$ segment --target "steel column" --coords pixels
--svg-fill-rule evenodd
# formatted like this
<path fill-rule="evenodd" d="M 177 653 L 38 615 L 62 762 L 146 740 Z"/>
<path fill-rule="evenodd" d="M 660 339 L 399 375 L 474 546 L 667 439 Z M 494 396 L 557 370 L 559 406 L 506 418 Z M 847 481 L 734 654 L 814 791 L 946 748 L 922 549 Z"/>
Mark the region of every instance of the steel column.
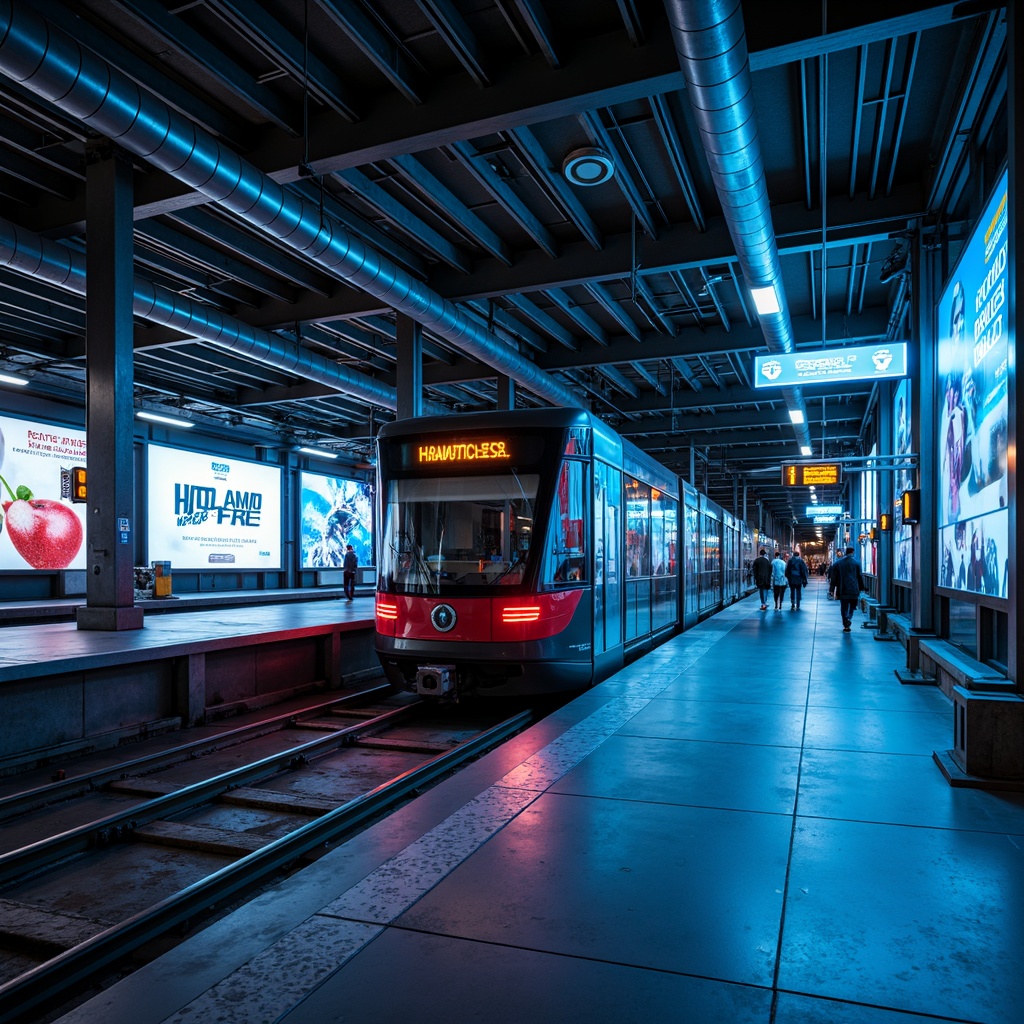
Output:
<path fill-rule="evenodd" d="M 87 342 L 86 374 L 88 466 L 87 561 L 87 603 L 77 611 L 77 626 L 83 630 L 129 630 L 143 627 L 143 610 L 134 606 L 134 551 L 135 547 L 133 435 L 133 187 L 131 162 L 121 155 L 92 152 L 87 167 L 87 289 L 86 310 Z"/>

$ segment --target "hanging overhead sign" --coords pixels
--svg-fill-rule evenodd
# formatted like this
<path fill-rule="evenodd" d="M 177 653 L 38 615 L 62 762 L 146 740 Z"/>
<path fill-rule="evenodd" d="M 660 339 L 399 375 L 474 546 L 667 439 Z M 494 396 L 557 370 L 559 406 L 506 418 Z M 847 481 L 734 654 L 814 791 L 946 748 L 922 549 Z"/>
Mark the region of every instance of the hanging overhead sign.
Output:
<path fill-rule="evenodd" d="M 836 519 L 843 514 L 844 508 L 843 504 L 814 504 L 805 506 L 805 516 L 830 516 Z"/>
<path fill-rule="evenodd" d="M 842 463 L 791 463 L 782 465 L 782 486 L 836 485 L 842 482 Z"/>
<path fill-rule="evenodd" d="M 907 375 L 907 346 L 905 342 L 813 350 L 790 354 L 778 354 L 755 357 L 754 388 L 766 388 L 807 384 L 903 377 Z"/>

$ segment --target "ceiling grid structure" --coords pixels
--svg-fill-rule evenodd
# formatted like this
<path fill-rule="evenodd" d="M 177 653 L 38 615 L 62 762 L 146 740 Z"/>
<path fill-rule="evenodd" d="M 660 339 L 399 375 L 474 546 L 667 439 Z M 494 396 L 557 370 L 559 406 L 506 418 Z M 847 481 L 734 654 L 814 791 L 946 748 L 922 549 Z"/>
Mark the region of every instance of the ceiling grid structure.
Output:
<path fill-rule="evenodd" d="M 0 4 L 0 192 L 5 240 L 37 238 L 85 262 L 85 161 L 110 144 L 133 154 L 136 278 L 261 344 L 227 347 L 177 318 L 155 323 L 136 310 L 136 402 L 192 417 L 205 428 L 269 448 L 301 435 L 361 463 L 369 456 L 368 428 L 394 416 L 396 315 L 405 313 L 424 323 L 424 384 L 429 407 L 456 413 L 494 407 L 498 375 L 515 378 L 518 405 L 583 404 L 684 476 L 696 461 L 709 495 L 731 510 L 739 479 L 749 496 L 782 522 L 799 516 L 807 497 L 780 487 L 777 468 L 808 444 L 816 458 L 859 458 L 873 390 L 870 381 L 805 385 L 799 395 L 753 386 L 756 355 L 907 340 L 910 284 L 903 266 L 913 231 L 961 215 L 972 158 L 970 140 L 999 120 L 1004 17 L 992 4 L 794 2 L 781 19 L 764 3 L 672 0 L 264 0 L 260 5 L 222 0 L 175 6 L 166 0 L 3 0 Z M 731 14 L 749 58 L 744 99 L 759 144 L 765 201 L 760 217 L 775 239 L 777 278 L 789 323 L 787 342 L 767 341 L 749 289 L 762 283 L 736 240 L 728 190 L 704 149 L 709 133 L 676 46 L 680 29 L 710 15 L 712 31 Z M 85 401 L 85 300 L 13 259 L 0 260 L 0 370 L 23 375 L 39 396 L 71 404 Z M 198 153 L 160 161 L 158 131 L 120 122 L 127 100 L 116 92 L 84 109 L 79 101 L 93 85 L 46 86 L 46 52 L 62 34 L 75 42 L 58 51 L 61 63 L 81 59 L 144 98 L 145 115 L 197 140 Z M 179 166 L 217 160 L 264 224 L 213 174 L 213 188 Z M 609 179 L 583 185 L 565 171 L 581 152 L 611 168 Z M 275 234 L 264 229 L 273 203 L 290 225 Z M 806 413 L 802 428 L 787 415 L 795 405 Z M 719 116 L 736 117 L 735 96 Z"/>

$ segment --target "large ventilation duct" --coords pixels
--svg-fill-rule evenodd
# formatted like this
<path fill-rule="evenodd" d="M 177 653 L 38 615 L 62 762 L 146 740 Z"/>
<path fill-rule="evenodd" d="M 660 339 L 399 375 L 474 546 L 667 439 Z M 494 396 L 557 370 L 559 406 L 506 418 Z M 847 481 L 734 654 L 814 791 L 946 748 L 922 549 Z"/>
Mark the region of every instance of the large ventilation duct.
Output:
<path fill-rule="evenodd" d="M 317 262 L 319 267 L 404 313 L 467 354 L 517 382 L 521 386 L 554 405 L 572 407 L 581 404 L 578 395 L 487 332 L 450 301 L 443 298 L 348 232 L 340 223 L 280 185 L 200 128 L 31 10 L 26 4 L 0 1 L 0 71 L 137 156 L 204 195 L 249 224 Z"/>
<path fill-rule="evenodd" d="M 664 0 L 680 65 L 687 85 L 686 93 L 695 116 L 716 189 L 745 281 L 750 288 L 774 288 L 780 312 L 759 314 L 762 331 L 771 353 L 791 353 L 794 349 L 793 330 L 785 296 L 756 125 L 741 0 Z M 782 389 L 788 409 L 802 411 L 805 423 L 793 426 L 799 445 L 811 447 L 805 404 L 799 389 Z"/>
<path fill-rule="evenodd" d="M 304 378 L 336 388 L 339 392 L 373 405 L 394 411 L 398 405 L 394 387 L 342 366 L 275 335 L 249 325 L 135 275 L 133 285 L 133 311 L 136 316 L 175 330 L 209 344 Z M 0 217 L 0 264 L 20 274 L 37 279 L 78 295 L 86 295 L 86 263 L 84 255 L 57 242 L 46 239 Z M 445 407 L 433 404 L 428 411 L 437 414 L 448 412 Z"/>

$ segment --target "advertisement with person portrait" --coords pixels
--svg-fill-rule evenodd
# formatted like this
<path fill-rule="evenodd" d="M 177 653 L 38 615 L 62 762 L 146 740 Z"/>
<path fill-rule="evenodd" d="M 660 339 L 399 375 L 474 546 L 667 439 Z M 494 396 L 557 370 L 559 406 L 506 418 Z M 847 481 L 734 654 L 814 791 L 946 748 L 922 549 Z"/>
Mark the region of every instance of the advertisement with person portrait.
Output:
<path fill-rule="evenodd" d="M 1008 551 L 1007 458 L 1008 390 L 1008 259 L 1007 202 L 1008 174 L 1004 172 L 969 238 L 937 306 L 939 397 L 937 449 L 939 462 L 938 487 L 939 585 L 957 590 L 1005 597 Z"/>
<path fill-rule="evenodd" d="M 61 472 L 86 465 L 86 431 L 41 421 L 0 416 L 0 570 L 56 570 L 85 568 L 85 505 L 72 503 Z"/>
<path fill-rule="evenodd" d="M 903 522 L 902 503 L 899 499 L 903 492 L 914 487 L 914 471 L 908 468 L 896 469 L 894 490 L 895 502 L 893 525 L 894 579 L 903 582 L 912 583 L 913 564 L 912 527 Z M 897 459 L 907 459 L 913 450 L 910 380 L 902 380 L 899 385 L 894 396 L 893 427 L 893 451 Z"/>
<path fill-rule="evenodd" d="M 343 564 L 347 544 L 352 544 L 360 566 L 373 565 L 372 521 L 373 485 L 366 482 L 302 471 L 300 479 L 301 539 L 301 568 L 340 568 Z"/>
<path fill-rule="evenodd" d="M 148 558 L 171 561 L 174 569 L 281 569 L 281 501 L 282 479 L 280 467 L 151 444 L 147 446 Z"/>

